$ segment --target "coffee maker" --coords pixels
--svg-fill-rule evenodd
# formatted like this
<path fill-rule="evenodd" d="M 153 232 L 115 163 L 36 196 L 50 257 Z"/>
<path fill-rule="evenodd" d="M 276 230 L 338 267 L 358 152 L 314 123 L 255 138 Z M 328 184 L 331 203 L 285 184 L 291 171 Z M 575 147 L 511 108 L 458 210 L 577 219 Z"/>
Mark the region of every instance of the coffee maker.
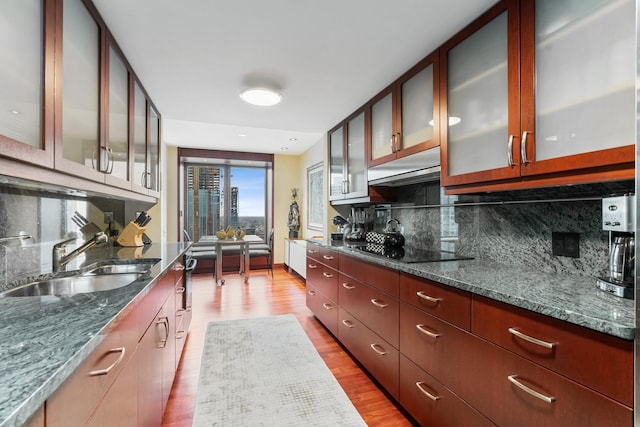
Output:
<path fill-rule="evenodd" d="M 602 199 L 602 229 L 609 232 L 609 263 L 606 277 L 597 278 L 596 284 L 598 288 L 617 296 L 632 299 L 634 298 L 635 252 L 635 195 L 622 195 L 624 196 L 607 197 Z"/>

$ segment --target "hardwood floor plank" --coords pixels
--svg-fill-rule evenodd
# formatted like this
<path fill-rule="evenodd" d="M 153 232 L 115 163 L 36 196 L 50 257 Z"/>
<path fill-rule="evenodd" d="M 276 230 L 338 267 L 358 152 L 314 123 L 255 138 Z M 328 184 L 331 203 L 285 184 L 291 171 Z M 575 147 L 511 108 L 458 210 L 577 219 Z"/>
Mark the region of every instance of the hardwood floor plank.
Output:
<path fill-rule="evenodd" d="M 290 274 L 283 268 L 275 266 L 273 279 L 267 270 L 252 271 L 249 285 L 244 285 L 242 277 L 236 274 L 225 274 L 225 286 L 216 287 L 211 274 L 193 274 L 193 317 L 182 358 L 178 368 L 162 423 L 162 427 L 191 427 L 206 326 L 209 321 L 293 313 L 325 362 L 365 421 L 370 426 L 401 427 L 412 426 L 411 422 L 394 403 L 361 368 L 320 323 L 306 307 L 304 281 L 298 276 Z"/>

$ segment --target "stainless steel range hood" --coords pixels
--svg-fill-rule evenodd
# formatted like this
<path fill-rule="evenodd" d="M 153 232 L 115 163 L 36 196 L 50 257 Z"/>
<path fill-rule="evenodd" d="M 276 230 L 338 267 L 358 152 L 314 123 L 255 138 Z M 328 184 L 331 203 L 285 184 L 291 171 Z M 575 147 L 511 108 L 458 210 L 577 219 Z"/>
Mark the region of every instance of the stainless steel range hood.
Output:
<path fill-rule="evenodd" d="M 375 186 L 400 186 L 418 183 L 436 181 L 440 181 L 440 146 L 394 160 L 368 169 L 368 184 Z"/>

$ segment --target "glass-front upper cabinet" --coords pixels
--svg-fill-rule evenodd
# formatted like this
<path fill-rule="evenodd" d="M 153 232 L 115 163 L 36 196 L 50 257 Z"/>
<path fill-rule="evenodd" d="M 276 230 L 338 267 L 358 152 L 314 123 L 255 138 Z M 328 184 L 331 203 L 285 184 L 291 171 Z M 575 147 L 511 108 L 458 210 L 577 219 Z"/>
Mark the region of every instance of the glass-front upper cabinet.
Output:
<path fill-rule="evenodd" d="M 371 136 L 368 165 L 373 166 L 427 149 L 439 145 L 438 129 L 439 125 L 437 118 L 438 106 L 436 94 L 438 90 L 438 53 L 434 52 L 411 69 L 396 82 L 373 99 L 370 105 L 371 113 Z"/>
<path fill-rule="evenodd" d="M 55 158 L 55 167 L 70 173 L 99 181 L 104 181 L 104 175 L 108 170 L 109 158 L 106 146 L 101 146 L 100 118 L 101 60 L 101 28 L 81 0 L 63 0 L 62 48 L 62 63 L 59 68 L 62 72 L 62 94 L 61 105 L 62 117 L 61 128 L 56 131 L 57 138 Z"/>
<path fill-rule="evenodd" d="M 150 104 L 149 109 L 149 137 L 147 163 L 146 187 L 152 192 L 159 192 L 160 186 L 160 156 L 160 116 L 154 106 Z"/>
<path fill-rule="evenodd" d="M 53 107 L 54 81 L 50 72 L 45 75 L 45 71 L 53 68 L 54 39 L 52 35 L 54 20 L 53 2 L 39 0 L 3 1 L 0 7 L 1 20 L 0 35 L 4 42 L 0 54 L 2 66 L 0 70 L 0 155 L 48 167 L 53 167 Z"/>
<path fill-rule="evenodd" d="M 133 118 L 133 174 L 132 178 L 133 188 L 138 191 L 146 191 L 145 181 L 146 183 L 147 147 L 147 102 L 145 94 L 136 79 L 134 86 L 133 95 L 134 99 L 133 103 L 134 107 Z"/>
<path fill-rule="evenodd" d="M 108 121 L 107 144 L 108 164 L 106 173 L 107 183 L 115 185 L 121 183 L 124 187 L 129 181 L 129 72 L 121 56 L 114 46 L 110 46 L 108 60 Z"/>
<path fill-rule="evenodd" d="M 344 167 L 345 169 L 344 154 L 344 125 L 339 125 L 339 126 L 330 131 L 328 136 L 329 152 L 330 157 L 329 196 L 330 200 L 344 199 L 345 188 Z"/>
<path fill-rule="evenodd" d="M 368 197 L 367 166 L 365 151 L 365 111 L 360 111 L 329 132 L 330 172 L 330 189 L 329 200 L 334 201 Z"/>

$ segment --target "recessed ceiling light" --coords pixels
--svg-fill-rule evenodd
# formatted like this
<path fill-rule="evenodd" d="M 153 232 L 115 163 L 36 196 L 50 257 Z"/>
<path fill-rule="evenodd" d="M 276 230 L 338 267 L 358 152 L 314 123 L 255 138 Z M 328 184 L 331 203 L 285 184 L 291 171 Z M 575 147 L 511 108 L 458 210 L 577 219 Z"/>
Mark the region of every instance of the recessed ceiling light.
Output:
<path fill-rule="evenodd" d="M 238 136 L 241 137 L 245 137 L 248 135 L 244 133 L 239 133 Z"/>
<path fill-rule="evenodd" d="M 280 150 L 284 151 L 288 150 L 288 147 L 284 146 L 280 148 L 282 149 Z"/>
<path fill-rule="evenodd" d="M 244 90 L 240 94 L 240 96 L 244 101 L 253 105 L 262 106 L 272 106 L 278 104 L 282 99 L 282 95 L 273 90 L 266 88 L 252 88 Z"/>
<path fill-rule="evenodd" d="M 297 138 L 293 137 L 288 139 L 290 140 L 288 141 L 294 142 L 298 140 Z"/>
<path fill-rule="evenodd" d="M 21 114 L 20 111 L 16 110 L 10 110 L 10 114 L 11 113 L 15 115 L 17 115 Z"/>

